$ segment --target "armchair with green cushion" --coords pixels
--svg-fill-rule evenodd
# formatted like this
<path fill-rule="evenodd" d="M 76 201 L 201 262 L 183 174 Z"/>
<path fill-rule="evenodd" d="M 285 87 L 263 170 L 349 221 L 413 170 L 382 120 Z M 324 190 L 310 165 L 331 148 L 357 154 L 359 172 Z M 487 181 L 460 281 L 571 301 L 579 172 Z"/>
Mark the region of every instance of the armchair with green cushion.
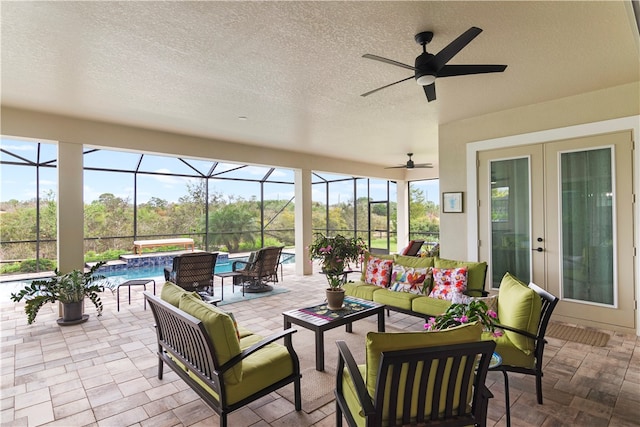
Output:
<path fill-rule="evenodd" d="M 159 298 L 147 292 L 143 293 L 153 312 L 158 342 L 158 380 L 163 378 L 163 368 L 165 363 L 216 412 L 220 415 L 220 426 L 227 427 L 227 415 L 232 412 L 288 384 L 294 383 L 295 411 L 301 411 L 301 397 L 299 360 L 290 340 L 286 340 L 296 329 L 289 329 L 265 338 L 237 325 L 233 316 L 199 299 L 198 295 L 184 291 L 181 295 L 177 286 L 167 282 L 170 287 Z M 284 340 L 284 345 L 275 341 Z"/>
<path fill-rule="evenodd" d="M 470 324 L 435 332 L 382 333 L 371 332 L 367 334 L 365 365 L 357 365 L 345 342 L 337 341 L 339 356 L 336 384 L 336 426 L 342 426 L 343 415 L 350 426 L 389 426 L 430 423 L 449 426 L 486 425 L 488 399 L 493 396 L 485 385 L 486 374 L 495 345 L 493 341 L 480 341 L 482 326 L 478 324 Z"/>
<path fill-rule="evenodd" d="M 543 404 L 542 389 L 542 380 L 543 372 L 542 368 L 544 348 L 546 343 L 545 333 L 553 311 L 560 299 L 532 283 L 527 285 L 509 273 L 506 273 L 501 282 L 498 297 L 498 322 L 495 326 L 504 330 L 504 334 L 500 337 L 495 337 L 488 333 L 483 334 L 484 339 L 493 339 L 496 343 L 496 351 L 502 358 L 502 364 L 490 370 L 503 372 L 505 384 L 505 396 L 507 412 L 507 425 L 510 425 L 508 381 L 507 371 L 536 376 L 537 402 Z"/>

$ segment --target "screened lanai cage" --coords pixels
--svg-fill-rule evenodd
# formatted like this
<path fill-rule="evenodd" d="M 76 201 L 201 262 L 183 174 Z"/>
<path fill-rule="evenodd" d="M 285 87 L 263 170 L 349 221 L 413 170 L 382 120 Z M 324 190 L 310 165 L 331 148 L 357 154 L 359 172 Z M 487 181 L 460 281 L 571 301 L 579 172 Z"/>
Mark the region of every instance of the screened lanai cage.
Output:
<path fill-rule="evenodd" d="M 132 252 L 133 240 L 192 238 L 198 249 L 233 253 L 248 252 L 269 245 L 293 247 L 295 214 L 294 171 L 289 169 L 227 163 L 211 160 L 178 158 L 153 154 L 84 148 L 84 245 L 85 261 L 111 260 Z M 0 208 L 2 222 L 0 248 L 2 273 L 48 271 L 55 267 L 57 254 L 57 145 L 3 137 L 0 145 L 1 183 Z M 340 234 L 362 236 L 372 248 L 388 251 L 396 250 L 396 183 L 391 181 L 314 172 L 312 183 L 312 222 L 314 231 L 330 235 Z M 437 180 L 431 180 L 427 192 L 435 197 L 435 202 L 425 199 L 424 180 L 409 183 L 412 196 L 410 208 L 411 238 L 428 237 L 437 240 Z M 164 247 L 144 249 L 148 251 L 173 249 Z"/>

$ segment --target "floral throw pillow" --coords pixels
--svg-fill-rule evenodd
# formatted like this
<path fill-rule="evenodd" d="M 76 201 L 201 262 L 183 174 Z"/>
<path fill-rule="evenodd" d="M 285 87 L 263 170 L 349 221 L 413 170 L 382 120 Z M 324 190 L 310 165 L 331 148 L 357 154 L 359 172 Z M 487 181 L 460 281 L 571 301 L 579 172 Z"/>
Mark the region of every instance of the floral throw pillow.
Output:
<path fill-rule="evenodd" d="M 393 260 L 385 260 L 375 257 L 371 257 L 368 261 L 365 276 L 365 283 L 371 284 L 387 288 L 389 285 L 390 274 L 393 263 Z"/>
<path fill-rule="evenodd" d="M 428 285 L 430 281 L 432 272 L 430 267 L 428 268 L 419 268 L 407 267 L 397 264 L 393 266 L 389 290 L 400 292 L 406 292 L 421 295 L 428 295 L 429 292 Z"/>
<path fill-rule="evenodd" d="M 429 295 L 430 297 L 440 299 L 451 301 L 453 298 L 455 293 L 463 293 L 467 287 L 467 282 L 468 268 L 466 267 L 445 269 L 433 267 L 433 273 L 434 287 Z"/>

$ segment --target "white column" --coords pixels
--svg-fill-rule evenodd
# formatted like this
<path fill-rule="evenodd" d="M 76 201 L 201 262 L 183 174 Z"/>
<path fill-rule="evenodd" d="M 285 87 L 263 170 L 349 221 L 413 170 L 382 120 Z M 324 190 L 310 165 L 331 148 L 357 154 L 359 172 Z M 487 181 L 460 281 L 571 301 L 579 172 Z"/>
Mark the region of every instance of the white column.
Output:
<path fill-rule="evenodd" d="M 397 180 L 397 223 L 396 227 L 397 233 L 397 249 L 399 252 L 402 248 L 406 247 L 409 241 L 409 199 L 408 182 Z"/>
<path fill-rule="evenodd" d="M 313 273 L 312 265 L 309 261 L 308 248 L 312 241 L 312 199 L 311 170 L 305 169 L 295 169 L 295 248 L 296 274 L 301 275 L 309 275 Z"/>
<path fill-rule="evenodd" d="M 78 144 L 58 142 L 58 161 L 57 165 L 58 181 L 57 219 L 58 261 L 59 272 L 66 273 L 72 270 L 84 268 L 84 246 L 83 211 L 84 207 L 83 198 L 83 146 Z"/>

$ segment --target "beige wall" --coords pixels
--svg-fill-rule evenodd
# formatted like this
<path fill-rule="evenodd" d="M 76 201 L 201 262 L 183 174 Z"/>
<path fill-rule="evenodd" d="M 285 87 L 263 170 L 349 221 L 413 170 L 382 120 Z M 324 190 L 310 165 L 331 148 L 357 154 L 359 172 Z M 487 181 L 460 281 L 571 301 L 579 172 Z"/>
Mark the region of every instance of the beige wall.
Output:
<path fill-rule="evenodd" d="M 529 133 L 625 117 L 640 115 L 640 82 L 629 84 L 552 101 L 504 111 L 441 125 L 439 133 L 440 192 L 462 191 L 467 195 L 467 174 L 475 174 L 476 164 L 466 164 L 466 147 L 468 143 L 502 137 Z M 467 259 L 469 251 L 467 240 L 469 205 L 477 201 L 464 197 L 464 214 L 441 214 L 440 227 L 441 255 L 446 258 Z"/>

